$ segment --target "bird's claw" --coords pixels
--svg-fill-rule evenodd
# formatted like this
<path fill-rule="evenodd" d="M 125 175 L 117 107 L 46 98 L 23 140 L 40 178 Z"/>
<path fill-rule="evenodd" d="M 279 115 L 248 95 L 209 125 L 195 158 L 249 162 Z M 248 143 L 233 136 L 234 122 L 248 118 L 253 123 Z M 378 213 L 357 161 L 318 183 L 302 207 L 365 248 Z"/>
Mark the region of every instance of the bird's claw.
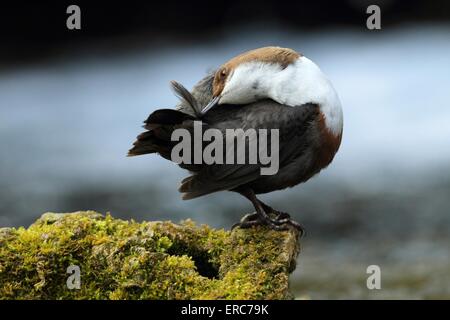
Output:
<path fill-rule="evenodd" d="M 275 217 L 273 218 L 269 216 L 263 217 L 256 212 L 245 215 L 241 220 L 241 221 L 233 225 L 231 229 L 233 230 L 237 227 L 244 229 L 254 227 L 252 226 L 264 225 L 269 227 L 274 230 L 279 230 L 281 231 L 289 229 L 289 226 L 291 226 L 298 230 L 302 237 L 305 233 L 304 228 L 297 222 L 291 219 L 290 214 L 283 212 L 274 211 Z"/>
<path fill-rule="evenodd" d="M 275 219 L 276 223 L 281 224 L 286 224 L 291 226 L 298 230 L 300 234 L 300 238 L 301 237 L 305 235 L 305 230 L 303 226 L 299 223 L 292 219 L 288 213 L 285 212 L 275 211 L 276 210 L 272 211 L 276 214 L 276 218 Z"/>
<path fill-rule="evenodd" d="M 261 225 L 262 223 L 259 218 L 260 218 L 258 213 L 254 212 L 255 213 L 250 213 L 241 218 L 240 222 L 234 224 L 231 228 L 232 230 L 238 227 L 243 229 L 253 227 L 251 226 Z"/>

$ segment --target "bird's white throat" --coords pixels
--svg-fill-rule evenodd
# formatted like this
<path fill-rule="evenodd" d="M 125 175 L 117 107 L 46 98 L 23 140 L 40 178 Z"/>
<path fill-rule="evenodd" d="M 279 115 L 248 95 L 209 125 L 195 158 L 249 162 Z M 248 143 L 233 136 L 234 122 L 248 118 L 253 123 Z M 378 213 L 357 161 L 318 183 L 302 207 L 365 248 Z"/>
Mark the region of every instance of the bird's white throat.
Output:
<path fill-rule="evenodd" d="M 302 56 L 293 63 L 284 68 L 277 64 L 254 61 L 245 63 L 240 65 L 235 69 L 231 79 L 227 83 L 222 94 L 221 103 L 250 103 L 262 98 L 269 98 L 281 104 L 292 106 L 300 106 L 307 103 L 314 103 L 318 104 L 325 118 L 325 123 L 328 129 L 333 133 L 338 135 L 342 132 L 343 120 L 341 105 L 337 94 L 331 83 L 316 64 L 306 57 Z"/>

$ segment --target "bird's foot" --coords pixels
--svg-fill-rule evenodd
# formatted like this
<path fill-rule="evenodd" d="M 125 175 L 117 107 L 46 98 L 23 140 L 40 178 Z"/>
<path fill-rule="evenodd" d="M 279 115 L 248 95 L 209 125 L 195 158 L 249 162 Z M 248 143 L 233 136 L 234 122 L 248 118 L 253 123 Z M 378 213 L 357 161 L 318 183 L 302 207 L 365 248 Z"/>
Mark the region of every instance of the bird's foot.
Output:
<path fill-rule="evenodd" d="M 298 223 L 292 220 L 289 214 L 284 212 L 280 212 L 274 210 L 272 211 L 275 215 L 274 219 L 268 215 L 266 216 L 262 216 L 256 212 L 246 215 L 242 218 L 240 222 L 233 225 L 232 230 L 237 227 L 245 229 L 255 226 L 261 225 L 265 225 L 275 230 L 288 230 L 290 226 L 294 227 L 300 232 L 300 236 L 304 235 L 304 230 L 302 226 Z"/>
<path fill-rule="evenodd" d="M 280 225 L 286 224 L 292 226 L 298 230 L 300 234 L 300 238 L 301 237 L 305 235 L 305 230 L 303 226 L 299 223 L 292 219 L 290 215 L 288 213 L 274 210 L 272 211 L 276 216 L 274 220 L 278 224 L 282 224 Z"/>
<path fill-rule="evenodd" d="M 267 226 L 273 230 L 282 231 L 288 230 L 290 228 L 285 224 L 281 225 L 275 224 L 272 220 L 268 219 L 258 218 L 255 220 L 247 220 L 237 223 L 232 226 L 232 230 L 236 228 L 237 227 L 244 229 L 250 228 L 254 226 L 260 226 L 262 225 Z"/>

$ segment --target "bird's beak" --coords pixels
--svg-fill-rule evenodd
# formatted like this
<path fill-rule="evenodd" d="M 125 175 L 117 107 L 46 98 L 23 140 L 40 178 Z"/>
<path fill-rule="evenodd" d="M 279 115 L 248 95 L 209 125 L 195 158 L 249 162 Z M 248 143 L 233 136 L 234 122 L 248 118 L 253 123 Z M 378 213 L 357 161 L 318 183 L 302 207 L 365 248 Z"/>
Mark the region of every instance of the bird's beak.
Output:
<path fill-rule="evenodd" d="M 205 114 L 211 109 L 218 104 L 219 101 L 221 97 L 220 96 L 216 96 L 218 97 L 215 97 L 202 109 L 201 114 L 203 115 Z"/>

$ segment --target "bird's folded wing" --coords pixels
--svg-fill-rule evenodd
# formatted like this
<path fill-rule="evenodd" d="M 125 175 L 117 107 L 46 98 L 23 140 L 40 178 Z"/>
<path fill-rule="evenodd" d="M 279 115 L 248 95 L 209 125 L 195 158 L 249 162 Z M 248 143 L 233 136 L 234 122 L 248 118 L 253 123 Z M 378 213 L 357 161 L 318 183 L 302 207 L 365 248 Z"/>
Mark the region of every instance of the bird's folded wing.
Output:
<path fill-rule="evenodd" d="M 317 105 L 307 104 L 296 107 L 292 107 L 281 105 L 271 100 L 266 100 L 243 106 L 221 105 L 212 110 L 204 120 L 208 123 L 208 127 L 221 130 L 225 141 L 225 129 L 257 129 L 268 129 L 267 150 L 271 150 L 270 129 L 278 129 L 279 135 L 279 167 L 281 168 L 293 160 L 302 153 L 307 146 L 305 135 L 319 111 Z M 203 165 L 192 167 L 193 175 L 184 179 L 181 184 L 179 191 L 183 193 L 183 199 L 190 199 L 221 190 L 230 190 L 260 178 L 262 165 L 258 162 L 257 164 L 248 164 L 248 147 L 251 143 L 250 139 L 246 145 L 245 156 L 246 164 L 221 164 Z"/>

